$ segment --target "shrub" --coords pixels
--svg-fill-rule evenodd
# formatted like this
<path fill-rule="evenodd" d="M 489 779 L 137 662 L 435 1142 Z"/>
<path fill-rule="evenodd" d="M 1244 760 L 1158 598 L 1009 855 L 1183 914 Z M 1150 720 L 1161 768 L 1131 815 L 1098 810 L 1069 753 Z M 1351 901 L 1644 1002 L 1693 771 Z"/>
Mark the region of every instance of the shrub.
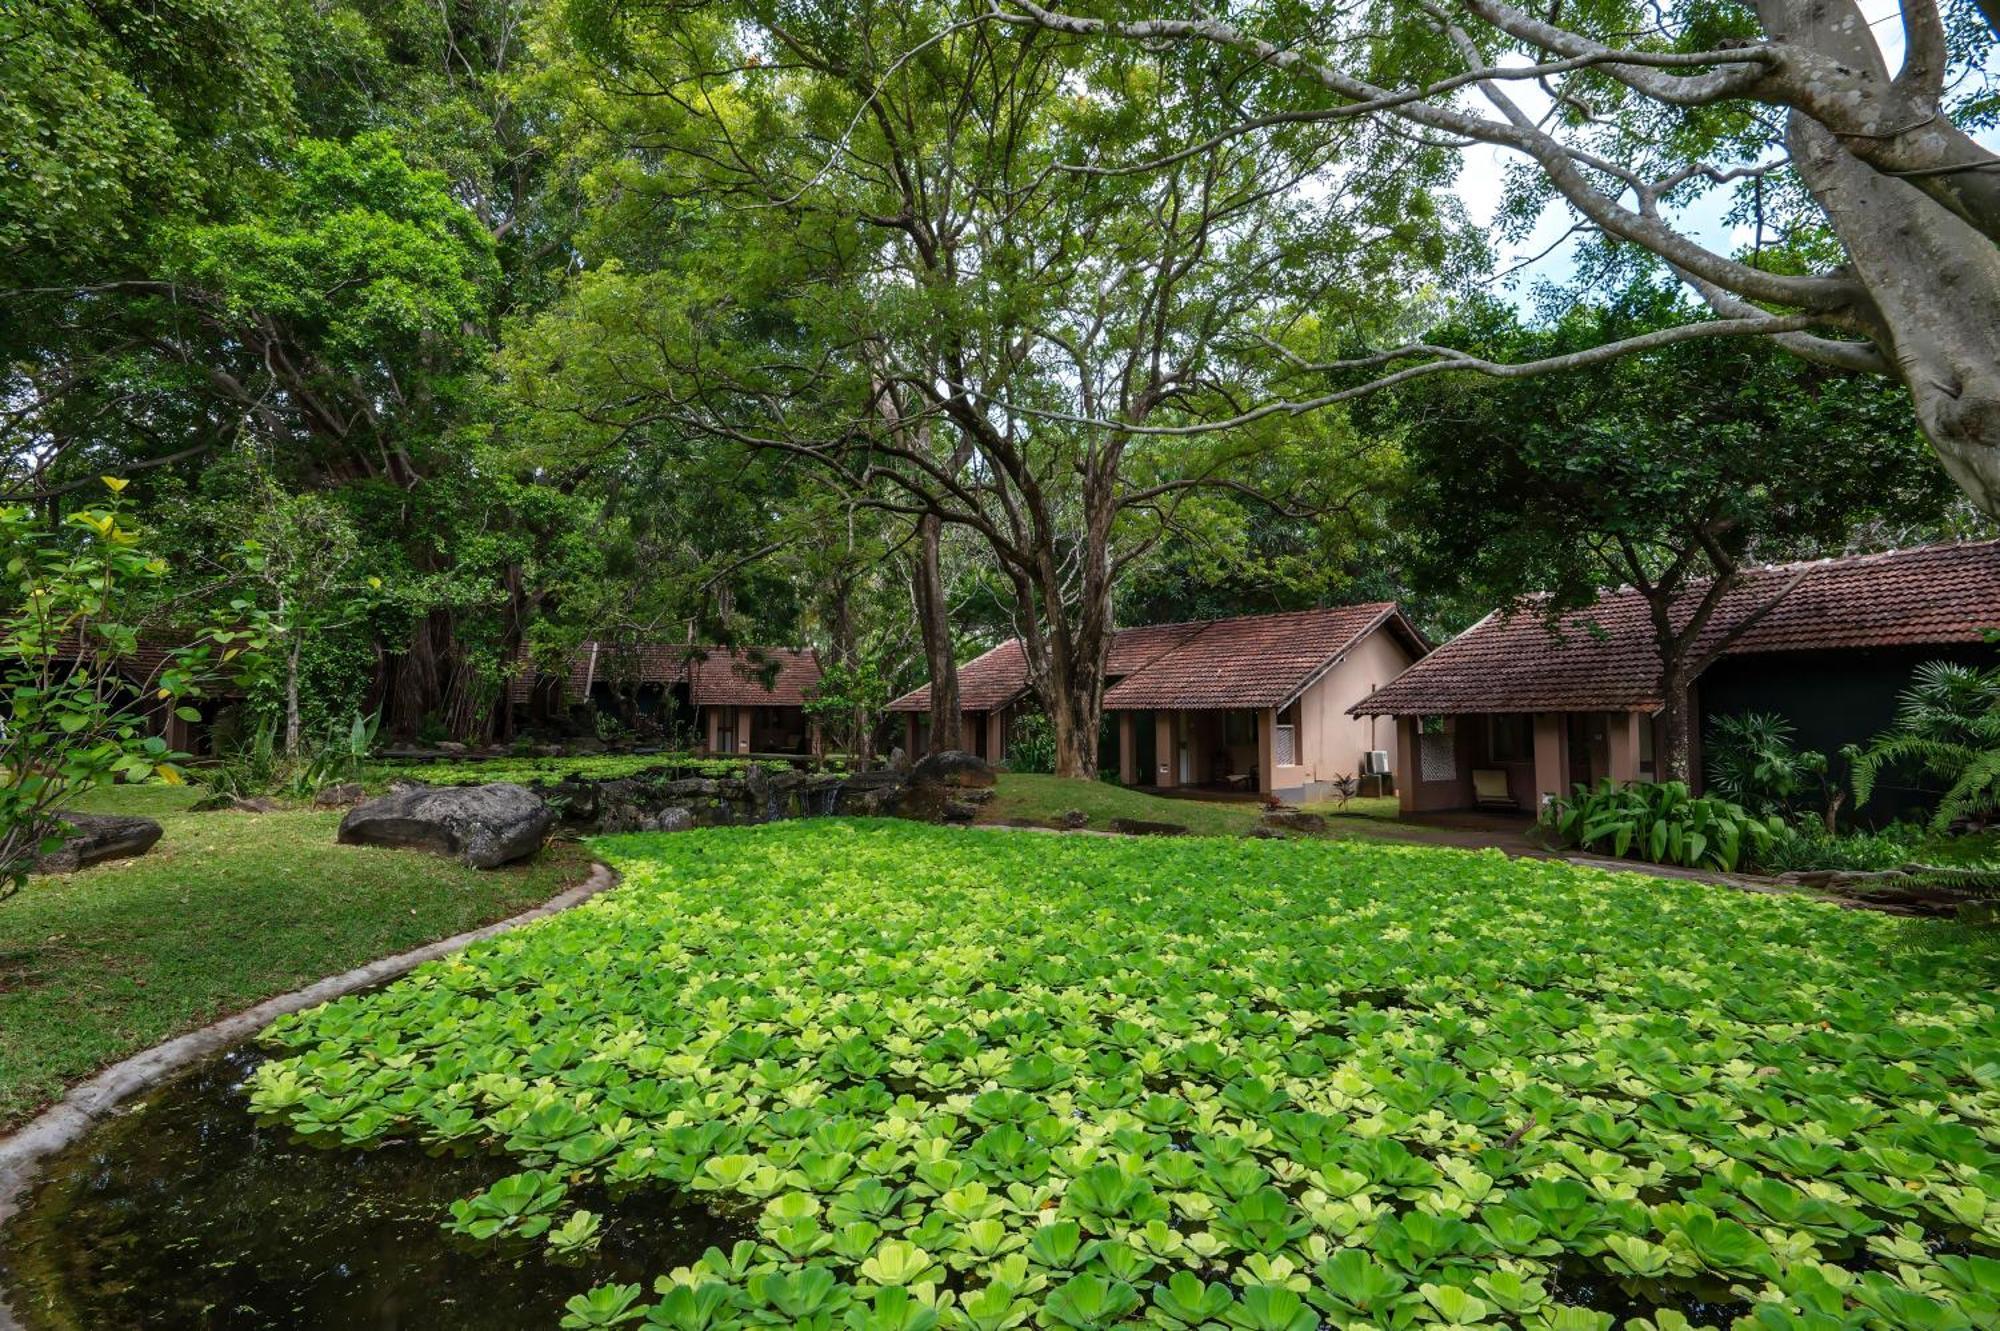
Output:
<path fill-rule="evenodd" d="M 1713 718 L 1705 743 L 1708 786 L 1713 795 L 1739 804 L 1759 814 L 1792 811 L 1801 796 L 1820 796 L 1824 802 L 1823 825 L 1831 829 L 1842 795 L 1828 783 L 1828 758 L 1824 753 L 1796 748 L 1793 725 L 1780 714 L 1752 712 Z"/>
<path fill-rule="evenodd" d="M 1759 818 L 1734 802 L 1712 797 L 1693 797 L 1685 782 L 1621 784 L 1605 779 L 1593 787 L 1578 786 L 1570 799 L 1557 801 L 1549 810 L 1548 821 L 1559 838 L 1581 847 L 1654 862 L 1731 871 L 1755 863 L 1787 828 L 1775 814 Z"/>
<path fill-rule="evenodd" d="M 2000 807 L 2000 668 L 1985 669 L 1936 660 L 1918 665 L 1910 684 L 1900 696 L 1894 726 L 1863 749 L 1850 754 L 1856 804 L 1866 803 L 1882 771 L 1911 767 L 1947 785 L 1931 824 L 1939 832 L 1962 820 L 1982 820 Z"/>
<path fill-rule="evenodd" d="M 1775 872 L 1818 870 L 1889 870 L 1912 862 L 1925 839 L 1923 829 L 1909 823 L 1897 823 L 1878 831 L 1861 830 L 1843 834 L 1828 833 L 1818 821 L 1804 821 L 1777 837 L 1762 859 L 1761 866 Z"/>
<path fill-rule="evenodd" d="M 1055 744 L 1052 725 L 1047 716 L 1040 713 L 1026 713 L 1015 718 L 1010 726 L 1005 764 L 1009 771 L 1023 773 L 1053 774 L 1056 766 Z"/>

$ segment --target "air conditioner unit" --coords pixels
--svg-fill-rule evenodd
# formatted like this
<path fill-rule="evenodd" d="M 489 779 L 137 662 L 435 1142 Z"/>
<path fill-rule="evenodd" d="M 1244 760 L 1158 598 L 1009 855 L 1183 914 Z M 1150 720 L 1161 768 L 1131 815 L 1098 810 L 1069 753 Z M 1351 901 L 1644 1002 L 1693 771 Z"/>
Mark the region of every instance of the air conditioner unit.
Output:
<path fill-rule="evenodd" d="M 1363 774 L 1370 776 L 1384 776 L 1392 774 L 1388 752 L 1383 750 L 1369 750 L 1364 753 Z"/>

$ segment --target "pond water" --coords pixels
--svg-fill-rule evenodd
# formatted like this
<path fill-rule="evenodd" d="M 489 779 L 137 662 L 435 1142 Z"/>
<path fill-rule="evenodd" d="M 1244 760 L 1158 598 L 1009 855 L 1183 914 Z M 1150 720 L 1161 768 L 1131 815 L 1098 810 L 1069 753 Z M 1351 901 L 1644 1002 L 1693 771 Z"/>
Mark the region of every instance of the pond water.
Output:
<path fill-rule="evenodd" d="M 655 1277 L 754 1232 L 747 1223 L 722 1219 L 672 1193 L 639 1193 L 617 1201 L 573 1190 L 569 1203 L 605 1216 L 602 1244 L 580 1267 L 546 1261 L 539 1245 L 523 1254 L 504 1254 L 452 1238 L 440 1227 L 450 1201 L 476 1193 L 519 1166 L 497 1156 L 436 1156 L 408 1143 L 364 1151 L 317 1148 L 249 1114 L 240 1084 L 265 1055 L 245 1047 L 211 1059 L 131 1105 L 51 1161 L 26 1208 L 0 1236 L 0 1284 L 15 1316 L 31 1331 L 116 1327 L 346 1329 L 436 1328 L 446 1331 L 555 1327 L 567 1298 L 605 1281 L 637 1282 L 649 1290 Z"/>

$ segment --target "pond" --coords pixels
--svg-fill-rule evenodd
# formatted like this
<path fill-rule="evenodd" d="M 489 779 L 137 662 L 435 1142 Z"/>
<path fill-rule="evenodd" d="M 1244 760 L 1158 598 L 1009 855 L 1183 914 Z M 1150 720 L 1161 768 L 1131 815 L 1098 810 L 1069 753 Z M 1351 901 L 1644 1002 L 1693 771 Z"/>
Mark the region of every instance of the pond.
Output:
<path fill-rule="evenodd" d="M 540 1244 L 522 1255 L 469 1246 L 447 1235 L 440 1224 L 451 1201 L 477 1193 L 519 1166 L 502 1156 L 438 1156 L 406 1143 L 368 1150 L 316 1148 L 282 1125 L 261 1123 L 248 1112 L 241 1082 L 266 1055 L 245 1046 L 208 1060 L 125 1109 L 50 1161 L 25 1209 L 0 1236 L 0 1281 L 15 1316 L 31 1331 L 143 1326 L 150 1328 L 438 1328 L 442 1331 L 553 1327 L 567 1299 L 607 1280 L 651 1284 L 655 1277 L 753 1232 L 663 1188 L 621 1198 L 614 1206 L 585 1189 L 571 1201 L 608 1216 L 599 1249 L 578 1267 L 545 1260 Z"/>

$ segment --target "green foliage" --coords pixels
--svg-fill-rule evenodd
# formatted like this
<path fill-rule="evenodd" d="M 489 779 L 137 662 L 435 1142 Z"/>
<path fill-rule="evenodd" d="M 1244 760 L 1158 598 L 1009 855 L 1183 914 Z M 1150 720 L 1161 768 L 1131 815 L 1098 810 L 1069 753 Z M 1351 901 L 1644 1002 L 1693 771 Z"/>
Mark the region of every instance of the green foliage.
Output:
<path fill-rule="evenodd" d="M 1056 749 L 1052 723 L 1046 714 L 1039 712 L 1026 712 L 1014 717 L 1009 726 L 1005 762 L 1009 772 L 1032 774 L 1054 774 L 1056 767 Z"/>
<path fill-rule="evenodd" d="M 1761 867 L 1772 872 L 1825 869 L 1874 871 L 1896 868 L 1916 861 L 1927 839 L 1921 827 L 1899 822 L 1879 830 L 1858 829 L 1838 834 L 1827 832 L 1822 821 L 1803 820 L 1776 839 L 1760 860 Z"/>
<path fill-rule="evenodd" d="M 155 731 L 169 711 L 185 720 L 199 719 L 190 703 L 228 667 L 240 676 L 255 669 L 274 626 L 252 606 L 236 600 L 222 610 L 220 623 L 189 634 L 154 665 L 142 655 L 141 626 L 149 598 L 168 571 L 167 561 L 146 547 L 146 537 L 122 502 L 126 481 L 105 477 L 110 496 L 102 506 L 74 511 L 58 530 L 47 527 L 33 508 L 0 506 L 0 557 L 13 604 L 0 615 L 0 688 L 5 694 L 5 713 L 0 718 L 0 899 L 18 890 L 35 858 L 60 840 L 52 818 L 84 792 L 113 781 L 182 783 L 181 757 Z"/>
<path fill-rule="evenodd" d="M 1890 730 L 1850 756 L 1856 803 L 1866 803 L 1882 771 L 1898 767 L 1913 768 L 1947 786 L 1932 820 L 1932 829 L 1941 831 L 1962 820 L 1983 820 L 2000 808 L 2000 667 L 1981 668 L 1939 660 L 1918 665 L 1910 685 L 1899 696 L 1896 718 Z"/>
<path fill-rule="evenodd" d="M 1787 828 L 1777 815 L 1756 816 L 1738 805 L 1716 797 L 1693 797 L 1684 782 L 1618 783 L 1607 778 L 1593 787 L 1577 786 L 1570 798 L 1552 804 L 1545 817 L 1557 836 L 1569 843 L 1622 858 L 1628 856 L 1653 862 L 1731 871 L 1756 864 Z"/>
<path fill-rule="evenodd" d="M 1790 722 L 1778 714 L 1752 712 L 1714 717 L 1703 745 L 1708 787 L 1716 796 L 1742 805 L 1760 815 L 1786 810 L 1797 796 L 1825 779 L 1828 762 L 1825 754 L 1810 750 L 1800 752 L 1794 742 L 1795 731 Z"/>
<path fill-rule="evenodd" d="M 428 784 L 449 786 L 509 782 L 529 785 L 557 782 L 572 776 L 590 780 L 608 780 L 652 774 L 722 778 L 742 776 L 752 764 L 746 759 L 707 757 L 692 753 L 643 754 L 410 761 L 381 760 L 367 765 L 359 775 L 370 787 L 378 787 L 398 778 L 411 778 Z M 773 773 L 789 769 L 784 762 L 767 761 L 756 764 Z"/>
<path fill-rule="evenodd" d="M 1717 1290 L 1776 1311 L 1879 1304 L 1890 1325 L 1984 1326 L 2000 1315 L 2000 1146 L 1978 1128 L 2000 1114 L 2000 1022 L 1977 943 L 1963 936 L 1914 947 L 1899 921 L 1788 896 L 1760 896 L 1496 855 L 1344 843 L 1039 838 L 888 822 L 821 821 L 602 840 L 625 882 L 590 906 L 431 964 L 386 988 L 281 1019 L 265 1036 L 284 1051 L 253 1074 L 251 1104 L 325 1140 L 485 1143 L 540 1182 L 462 1207 L 466 1221 L 560 1216 L 550 1186 L 691 1189 L 754 1226 L 755 1236 L 659 1276 L 651 1295 L 609 1284 L 571 1304 L 574 1317 L 713 1331 L 757 1327 L 1291 1330 L 1476 1326 L 1606 1331 L 1611 1315 L 1562 1301 L 1577 1268 L 1606 1268 L 1667 1328 L 1688 1290 Z"/>

